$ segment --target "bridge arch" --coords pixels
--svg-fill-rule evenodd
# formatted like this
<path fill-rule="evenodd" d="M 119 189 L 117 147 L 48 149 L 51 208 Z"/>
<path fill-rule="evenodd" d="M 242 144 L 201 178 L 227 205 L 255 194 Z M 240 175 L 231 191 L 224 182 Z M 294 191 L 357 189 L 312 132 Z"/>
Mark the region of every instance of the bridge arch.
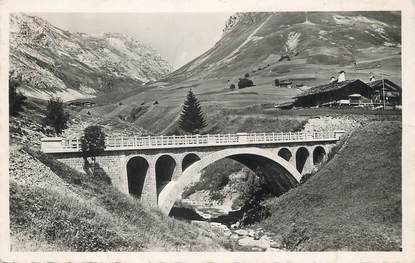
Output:
<path fill-rule="evenodd" d="M 128 190 L 129 194 L 130 194 L 138 198 L 140 198 L 143 190 L 144 182 L 148 173 L 149 173 L 149 164 L 147 160 L 143 157 L 139 156 L 134 156 L 128 160 L 127 165 L 127 172 Z"/>
<path fill-rule="evenodd" d="M 292 154 L 290 150 L 287 148 L 281 148 L 278 152 L 278 156 L 282 157 L 284 160 L 288 161 L 292 158 Z"/>
<path fill-rule="evenodd" d="M 182 171 L 184 171 L 190 166 L 197 161 L 199 161 L 201 159 L 197 154 L 193 153 L 189 153 L 185 155 L 182 161 Z"/>
<path fill-rule="evenodd" d="M 159 194 L 166 185 L 171 181 L 176 169 L 177 164 L 176 163 L 175 159 L 171 156 L 166 154 L 159 156 L 155 164 L 155 172 L 156 180 L 157 194 Z"/>
<path fill-rule="evenodd" d="M 310 154 L 307 148 L 303 147 L 301 147 L 297 149 L 296 154 L 296 167 L 299 173 L 302 173 L 307 163 Z"/>
<path fill-rule="evenodd" d="M 161 209 L 163 213 L 168 214 L 175 202 L 181 195 L 185 187 L 199 180 L 203 169 L 209 165 L 221 159 L 230 158 L 239 161 L 252 169 L 252 167 L 258 164 L 264 167 L 267 174 L 267 179 L 272 180 L 278 180 L 278 177 L 285 177 L 277 184 L 287 190 L 297 185 L 301 179 L 301 175 L 291 164 L 281 157 L 274 153 L 268 150 L 259 148 L 250 147 L 248 148 L 231 148 L 215 152 L 210 154 L 199 161 L 194 163 L 188 167 L 178 179 L 167 184 L 159 194 L 158 205 L 159 209 Z M 274 176 L 276 172 L 278 172 L 278 176 Z"/>
<path fill-rule="evenodd" d="M 322 163 L 323 162 L 326 155 L 326 150 L 321 146 L 316 146 L 313 151 L 313 163 L 314 165 L 318 165 Z"/>

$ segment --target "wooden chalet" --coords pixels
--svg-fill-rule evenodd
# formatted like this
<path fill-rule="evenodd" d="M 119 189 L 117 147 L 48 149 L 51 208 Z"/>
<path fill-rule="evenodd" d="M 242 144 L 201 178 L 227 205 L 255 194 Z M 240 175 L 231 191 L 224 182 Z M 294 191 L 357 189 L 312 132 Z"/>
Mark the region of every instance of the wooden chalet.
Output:
<path fill-rule="evenodd" d="M 293 104 L 294 107 L 311 107 L 329 105 L 341 100 L 349 100 L 349 95 L 358 94 L 366 98 L 371 98 L 372 94 L 372 88 L 367 84 L 360 80 L 356 79 L 354 80 L 347 80 L 340 82 L 334 82 L 314 87 L 307 90 L 295 97 L 295 101 Z"/>
<path fill-rule="evenodd" d="M 333 81 L 330 83 L 314 87 L 311 88 L 294 97 L 295 101 L 283 103 L 274 107 L 281 109 L 289 109 L 295 107 L 309 107 L 332 106 L 345 106 L 354 107 L 371 106 L 373 107 L 386 105 L 395 107 L 401 104 L 402 91 L 400 86 L 387 79 L 379 80 L 374 80 L 368 83 L 365 83 L 360 80 L 357 79 L 353 80 L 346 80 L 341 82 Z"/>
<path fill-rule="evenodd" d="M 388 79 L 382 79 L 378 80 L 375 80 L 368 83 L 367 83 L 371 88 L 373 93 L 372 97 L 372 101 L 375 103 L 379 103 L 379 104 L 383 103 L 383 98 L 385 98 L 386 105 L 401 105 L 402 101 L 402 91 L 401 87 Z"/>

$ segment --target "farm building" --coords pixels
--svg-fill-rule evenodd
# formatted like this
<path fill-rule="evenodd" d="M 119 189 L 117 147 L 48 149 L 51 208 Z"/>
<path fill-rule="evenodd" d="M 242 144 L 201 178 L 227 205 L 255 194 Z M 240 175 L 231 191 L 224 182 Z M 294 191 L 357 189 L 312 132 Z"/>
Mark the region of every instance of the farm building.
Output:
<path fill-rule="evenodd" d="M 386 104 L 389 105 L 401 105 L 402 101 L 402 91 L 401 87 L 388 79 L 385 79 L 375 80 L 373 78 L 371 82 L 367 83 L 372 89 L 373 94 L 372 99 L 374 103 L 383 103 L 383 98 L 385 97 Z"/>
<path fill-rule="evenodd" d="M 372 76 L 369 83 L 365 83 L 358 79 L 350 80 L 346 80 L 345 72 L 340 70 L 338 79 L 331 78 L 330 83 L 314 87 L 304 91 L 296 97 L 294 97 L 295 101 L 278 105 L 275 108 L 286 109 L 297 107 L 309 107 L 332 106 L 346 106 L 351 107 L 374 106 L 396 106 L 401 104 L 401 89 L 398 85 L 387 79 L 375 80 Z"/>
<path fill-rule="evenodd" d="M 73 107 L 91 107 L 96 105 L 96 103 L 95 102 L 87 101 L 75 100 L 77 101 L 72 101 L 67 103 L 68 106 Z"/>
<path fill-rule="evenodd" d="M 280 80 L 275 78 L 274 83 L 276 87 L 281 87 L 292 88 L 293 83 L 292 81 L 288 79 L 284 79 Z"/>
<path fill-rule="evenodd" d="M 349 95 L 359 95 L 365 98 L 371 98 L 372 92 L 370 86 L 360 80 L 347 80 L 340 82 L 334 82 L 314 87 L 307 90 L 295 97 L 295 101 L 292 106 L 301 107 L 306 107 L 323 106 L 333 104 L 343 100 L 350 100 Z"/>

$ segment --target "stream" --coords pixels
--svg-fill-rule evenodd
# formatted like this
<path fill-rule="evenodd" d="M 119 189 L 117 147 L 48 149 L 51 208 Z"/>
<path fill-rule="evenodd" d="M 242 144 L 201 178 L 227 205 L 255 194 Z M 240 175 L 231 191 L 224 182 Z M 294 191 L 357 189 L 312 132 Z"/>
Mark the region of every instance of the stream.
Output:
<path fill-rule="evenodd" d="M 170 215 L 175 218 L 204 228 L 215 228 L 221 232 L 229 240 L 225 248 L 230 251 L 262 251 L 273 252 L 282 251 L 282 241 L 274 238 L 272 234 L 267 232 L 259 227 L 255 228 L 243 227 L 239 227 L 238 221 L 242 218 L 244 212 L 240 210 L 234 210 L 228 211 L 220 207 L 217 207 L 203 203 L 199 203 L 186 199 L 182 199 L 179 205 L 172 208 Z"/>

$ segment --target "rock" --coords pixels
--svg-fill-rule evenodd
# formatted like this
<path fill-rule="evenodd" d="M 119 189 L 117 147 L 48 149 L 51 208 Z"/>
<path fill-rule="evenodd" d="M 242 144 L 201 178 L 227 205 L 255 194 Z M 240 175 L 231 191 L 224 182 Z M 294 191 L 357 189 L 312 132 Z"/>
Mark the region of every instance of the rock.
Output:
<path fill-rule="evenodd" d="M 257 247 L 264 249 L 266 249 L 271 246 L 270 245 L 269 241 L 263 239 L 259 240 L 254 240 L 253 238 L 249 237 L 245 237 L 240 239 L 239 238 L 238 243 L 240 246 L 244 246 Z"/>
<path fill-rule="evenodd" d="M 214 222 L 210 222 L 211 227 L 213 227 L 221 230 L 223 234 L 227 237 L 229 237 L 232 233 L 227 226 L 220 223 Z"/>
<path fill-rule="evenodd" d="M 238 229 L 240 227 L 240 223 L 239 222 L 235 222 L 237 223 L 231 225 L 231 229 Z"/>
<path fill-rule="evenodd" d="M 273 248 L 283 248 L 284 246 L 283 247 L 283 242 L 282 237 L 278 236 L 277 236 L 275 237 L 274 237 L 270 243 L 270 246 Z"/>
<path fill-rule="evenodd" d="M 253 230 L 248 230 L 248 236 L 250 237 L 254 237 L 255 231 Z"/>
<path fill-rule="evenodd" d="M 248 236 L 248 231 L 243 229 L 241 229 L 233 231 L 240 236 Z"/>
<path fill-rule="evenodd" d="M 232 240 L 236 240 L 240 238 L 239 237 L 237 234 L 231 234 L 229 238 Z"/>
<path fill-rule="evenodd" d="M 262 230 L 258 230 L 256 231 L 255 231 L 254 235 L 254 239 L 257 240 L 258 240 L 264 235 L 264 231 Z"/>

